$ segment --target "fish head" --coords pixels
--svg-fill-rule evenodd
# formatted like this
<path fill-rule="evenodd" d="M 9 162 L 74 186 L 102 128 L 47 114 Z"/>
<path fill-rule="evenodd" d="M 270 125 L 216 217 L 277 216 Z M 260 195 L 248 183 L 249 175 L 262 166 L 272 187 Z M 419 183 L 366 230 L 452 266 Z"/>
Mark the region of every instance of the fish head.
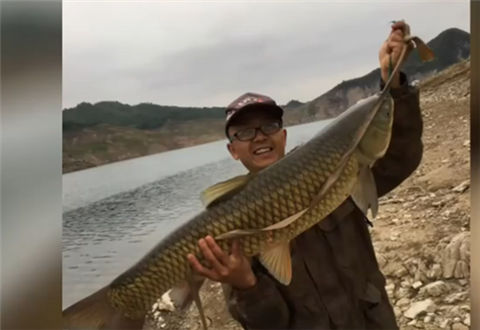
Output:
<path fill-rule="evenodd" d="M 393 99 L 388 94 L 379 104 L 379 108 L 360 141 L 358 150 L 364 158 L 366 163 L 372 164 L 376 160 L 384 156 L 389 145 L 391 137 L 391 133 L 393 124 L 394 110 Z"/>

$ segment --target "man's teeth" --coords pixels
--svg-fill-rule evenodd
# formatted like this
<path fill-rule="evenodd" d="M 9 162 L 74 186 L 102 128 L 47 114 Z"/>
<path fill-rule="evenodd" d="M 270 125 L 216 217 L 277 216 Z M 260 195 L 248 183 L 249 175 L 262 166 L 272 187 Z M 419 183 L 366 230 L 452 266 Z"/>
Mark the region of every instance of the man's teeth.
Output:
<path fill-rule="evenodd" d="M 261 154 L 268 152 L 272 150 L 272 148 L 268 147 L 269 148 L 265 147 L 267 148 L 262 148 L 255 150 L 254 154 L 258 155 Z"/>

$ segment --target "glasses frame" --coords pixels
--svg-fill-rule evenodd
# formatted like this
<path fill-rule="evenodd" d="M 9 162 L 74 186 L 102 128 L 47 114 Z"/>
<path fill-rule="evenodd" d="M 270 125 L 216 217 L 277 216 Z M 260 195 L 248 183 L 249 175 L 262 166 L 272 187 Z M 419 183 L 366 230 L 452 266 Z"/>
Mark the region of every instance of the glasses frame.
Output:
<path fill-rule="evenodd" d="M 252 141 L 257 137 L 258 131 L 261 131 L 265 136 L 269 136 L 274 134 L 278 132 L 283 128 L 283 124 L 282 120 L 276 120 L 269 122 L 258 127 L 250 127 L 242 129 L 238 131 L 231 136 L 229 136 L 230 143 L 236 140 L 243 142 L 247 142 Z M 251 130 L 249 129 L 254 129 L 255 131 L 253 137 L 249 139 L 243 140 L 239 138 L 238 137 L 238 133 L 247 130 Z M 278 125 L 278 129 L 271 133 L 265 133 L 264 129 L 266 125 L 270 125 L 272 124 L 276 124 Z"/>

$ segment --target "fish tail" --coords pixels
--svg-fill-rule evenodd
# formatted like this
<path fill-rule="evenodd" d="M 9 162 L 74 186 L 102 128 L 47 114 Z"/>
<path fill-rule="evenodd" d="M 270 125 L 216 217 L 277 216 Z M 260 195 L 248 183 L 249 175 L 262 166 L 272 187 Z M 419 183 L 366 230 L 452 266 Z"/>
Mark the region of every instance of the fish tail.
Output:
<path fill-rule="evenodd" d="M 63 320 L 63 328 L 66 329 L 142 329 L 144 320 L 131 320 L 126 318 L 120 311 L 115 309 L 110 303 L 107 294 L 109 287 L 107 286 L 65 309 L 62 314 Z"/>

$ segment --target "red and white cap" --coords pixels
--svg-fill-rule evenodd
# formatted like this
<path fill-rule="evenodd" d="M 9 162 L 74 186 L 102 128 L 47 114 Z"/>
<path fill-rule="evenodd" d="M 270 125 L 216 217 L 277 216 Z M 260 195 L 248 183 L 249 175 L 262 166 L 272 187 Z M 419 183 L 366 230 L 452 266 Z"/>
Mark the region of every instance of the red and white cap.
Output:
<path fill-rule="evenodd" d="M 267 109 L 273 112 L 281 119 L 283 114 L 283 109 L 277 105 L 275 101 L 269 97 L 264 95 L 253 93 L 245 93 L 236 99 L 226 107 L 226 117 L 225 132 L 228 137 L 228 128 L 234 117 L 235 117 L 241 112 L 247 109 L 253 108 L 253 106 L 257 107 L 261 107 L 263 109 Z"/>

